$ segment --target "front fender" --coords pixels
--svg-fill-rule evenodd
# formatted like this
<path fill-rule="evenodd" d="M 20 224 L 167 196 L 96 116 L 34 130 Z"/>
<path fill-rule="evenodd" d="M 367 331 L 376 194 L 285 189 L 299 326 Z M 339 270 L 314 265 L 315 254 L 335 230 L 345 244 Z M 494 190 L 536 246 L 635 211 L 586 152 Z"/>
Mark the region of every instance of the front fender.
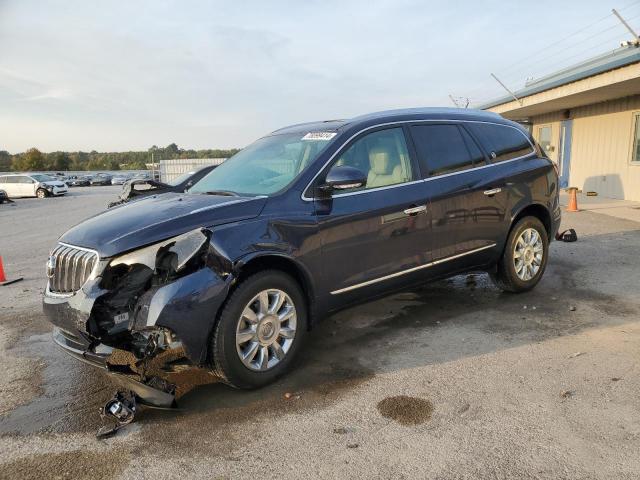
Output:
<path fill-rule="evenodd" d="M 207 362 L 209 339 L 217 318 L 217 314 L 228 294 L 234 279 L 233 274 L 222 277 L 209 268 L 204 268 L 189 275 L 180 278 L 151 292 L 150 298 L 143 307 L 147 311 L 137 317 L 136 328 L 140 329 L 156 327 L 165 327 L 173 331 L 182 342 L 187 356 L 194 364 L 203 365 Z"/>

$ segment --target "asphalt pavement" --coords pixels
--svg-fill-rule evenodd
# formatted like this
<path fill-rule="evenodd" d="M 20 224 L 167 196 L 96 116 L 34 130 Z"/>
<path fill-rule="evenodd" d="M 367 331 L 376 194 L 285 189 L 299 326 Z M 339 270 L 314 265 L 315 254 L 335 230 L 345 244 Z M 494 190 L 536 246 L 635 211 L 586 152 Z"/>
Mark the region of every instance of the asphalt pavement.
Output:
<path fill-rule="evenodd" d="M 485 274 L 456 277 L 353 308 L 326 319 L 310 336 L 293 372 L 273 385 L 253 392 L 232 390 L 201 370 L 182 374 L 179 411 L 142 410 L 133 423 L 108 440 L 97 440 L 94 433 L 100 424 L 98 409 L 113 393 L 115 386 L 102 372 L 66 356 L 51 344 L 50 329 L 41 311 L 41 294 L 46 282 L 44 266 L 49 251 L 64 230 L 101 210 L 115 198 L 121 187 L 80 187 L 61 198 L 17 200 L 14 205 L 0 205 L 0 251 L 8 278 L 23 276 L 23 281 L 0 289 L 0 478 L 324 478 L 550 478 L 640 478 L 640 320 L 640 260 L 640 223 L 590 210 L 563 215 L 563 228 L 576 228 L 578 243 L 552 242 L 549 267 L 537 289 L 522 295 L 503 294 L 492 285 Z"/>

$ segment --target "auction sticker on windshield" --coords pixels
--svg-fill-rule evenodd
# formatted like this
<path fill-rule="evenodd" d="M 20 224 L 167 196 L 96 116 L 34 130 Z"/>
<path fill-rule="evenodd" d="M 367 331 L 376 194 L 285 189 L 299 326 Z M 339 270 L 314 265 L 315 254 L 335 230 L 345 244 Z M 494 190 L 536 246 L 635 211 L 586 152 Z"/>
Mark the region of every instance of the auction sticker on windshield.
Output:
<path fill-rule="evenodd" d="M 308 132 L 303 138 L 302 136 L 302 140 L 313 141 L 324 141 L 329 140 L 336 136 L 337 132 Z"/>

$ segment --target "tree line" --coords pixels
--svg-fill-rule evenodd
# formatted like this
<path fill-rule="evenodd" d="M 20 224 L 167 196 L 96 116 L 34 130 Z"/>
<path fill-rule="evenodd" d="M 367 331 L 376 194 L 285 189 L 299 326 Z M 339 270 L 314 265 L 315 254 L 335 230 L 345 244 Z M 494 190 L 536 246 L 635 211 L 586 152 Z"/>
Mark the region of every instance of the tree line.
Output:
<path fill-rule="evenodd" d="M 0 150 L 0 171 L 77 171 L 88 170 L 92 171 L 101 170 L 145 170 L 147 163 L 151 163 L 152 157 L 155 162 L 166 159 L 207 158 L 227 158 L 236 153 L 240 149 L 206 149 L 200 150 L 182 149 L 173 143 L 161 149 L 155 145 L 145 151 L 111 152 L 99 152 L 95 151 L 87 152 L 66 152 L 60 151 L 45 153 L 33 148 L 21 153 L 13 154 Z"/>

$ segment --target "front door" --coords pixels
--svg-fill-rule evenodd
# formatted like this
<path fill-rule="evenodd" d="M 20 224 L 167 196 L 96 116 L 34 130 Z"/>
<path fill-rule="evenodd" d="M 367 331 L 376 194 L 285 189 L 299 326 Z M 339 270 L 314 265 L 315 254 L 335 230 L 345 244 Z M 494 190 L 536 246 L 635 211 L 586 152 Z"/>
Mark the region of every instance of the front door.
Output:
<path fill-rule="evenodd" d="M 572 136 L 572 120 L 566 120 L 561 123 L 560 134 L 558 158 L 558 168 L 560 173 L 559 182 L 561 188 L 565 188 L 569 187 L 570 173 L 571 142 Z"/>
<path fill-rule="evenodd" d="M 367 178 L 367 186 L 348 191 L 335 191 L 331 198 L 315 200 L 322 251 L 324 293 L 328 295 L 329 306 L 355 301 L 366 290 L 368 295 L 387 290 L 400 283 L 409 281 L 430 259 L 430 246 L 428 240 L 429 220 L 424 182 L 419 180 L 417 168 L 408 152 L 404 128 L 397 127 L 379 130 L 365 134 L 354 141 L 342 151 L 319 178 L 323 179 L 332 166 L 343 165 L 360 169 Z"/>

